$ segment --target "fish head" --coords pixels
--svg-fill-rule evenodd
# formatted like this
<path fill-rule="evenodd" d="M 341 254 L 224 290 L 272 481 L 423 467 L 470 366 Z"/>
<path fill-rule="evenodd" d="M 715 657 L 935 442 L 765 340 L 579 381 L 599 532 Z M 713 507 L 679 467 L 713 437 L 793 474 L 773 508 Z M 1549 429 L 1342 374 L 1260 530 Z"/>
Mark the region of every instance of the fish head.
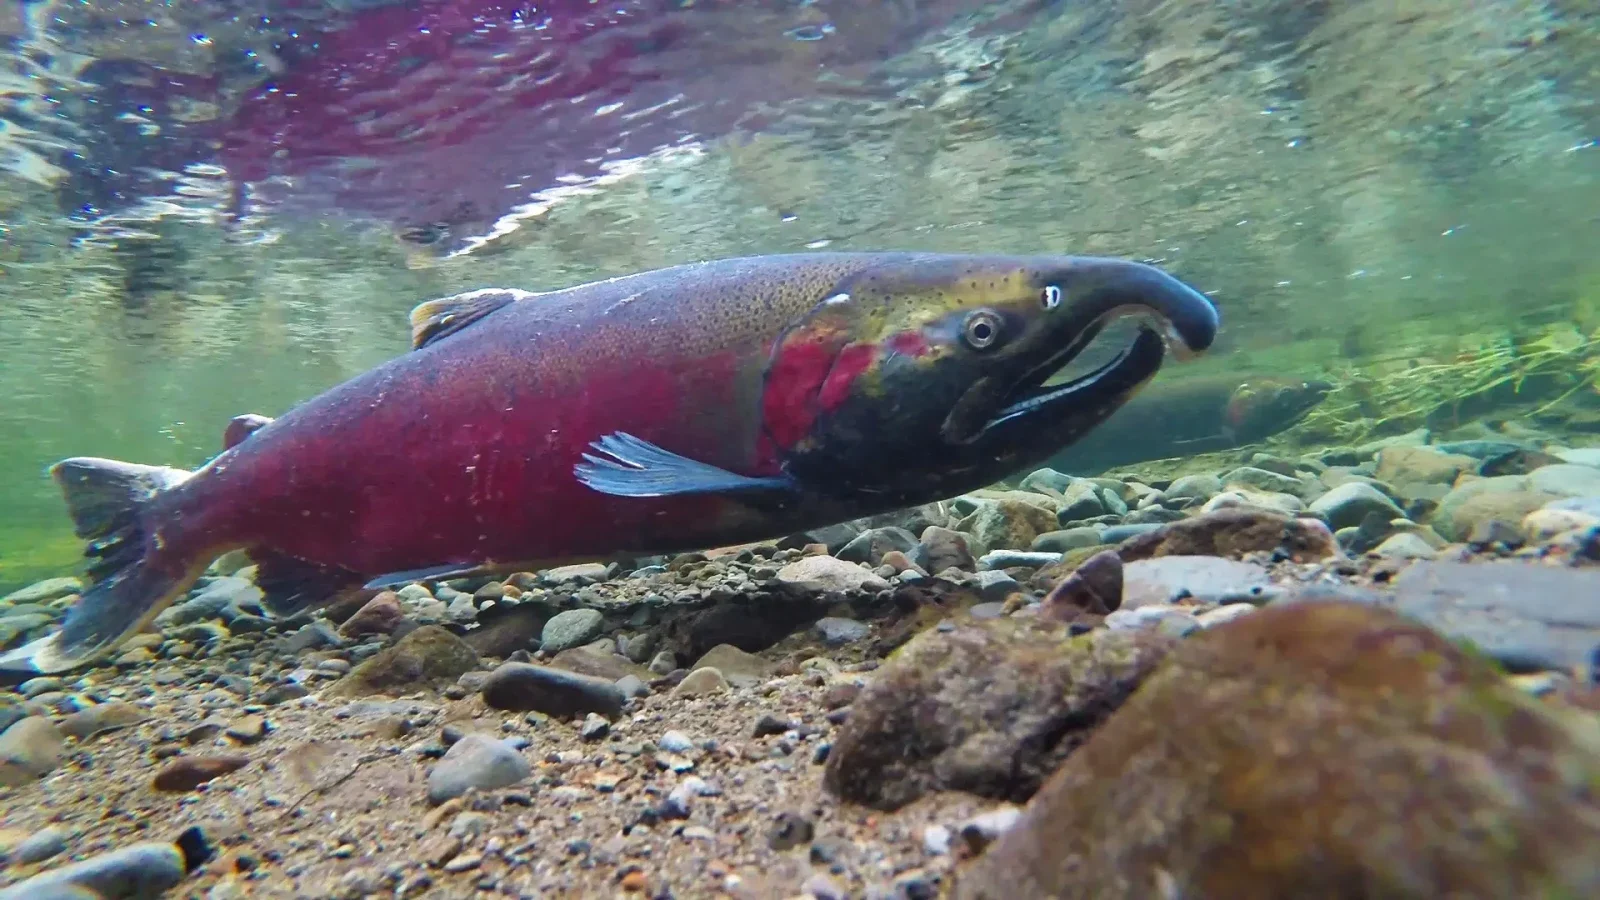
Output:
<path fill-rule="evenodd" d="M 1217 310 L 1202 293 L 1158 268 L 1126 260 L 1088 257 L 959 257 L 897 258 L 853 274 L 781 340 L 775 362 L 828 348 L 806 390 L 805 433 L 785 446 L 787 470 L 803 479 L 830 482 L 851 491 L 879 491 L 914 501 L 932 494 L 971 490 L 1041 461 L 1104 422 L 1158 371 L 1168 346 L 1182 358 L 1208 349 L 1218 328 Z M 1111 361 L 1065 383 L 1045 384 L 1083 352 L 1110 321 L 1129 316 L 1143 320 L 1134 338 Z M 773 379 L 801 366 L 769 368 L 769 397 Z"/>
<path fill-rule="evenodd" d="M 1242 381 L 1230 395 L 1224 414 L 1227 427 L 1242 441 L 1254 441 L 1273 435 L 1301 421 L 1337 387 L 1331 381 L 1263 376 Z"/>

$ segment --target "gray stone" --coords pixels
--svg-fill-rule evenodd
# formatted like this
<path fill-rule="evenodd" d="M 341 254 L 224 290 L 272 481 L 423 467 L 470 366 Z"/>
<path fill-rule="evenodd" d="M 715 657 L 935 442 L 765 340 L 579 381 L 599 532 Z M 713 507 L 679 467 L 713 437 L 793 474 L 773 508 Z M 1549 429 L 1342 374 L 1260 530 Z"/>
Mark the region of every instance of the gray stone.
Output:
<path fill-rule="evenodd" d="M 985 554 L 978 562 L 982 570 L 996 570 L 1016 567 L 1029 568 L 1040 568 L 1061 562 L 1062 552 L 1023 551 L 1013 550 L 996 550 Z"/>
<path fill-rule="evenodd" d="M 1437 555 L 1437 551 L 1419 534 L 1407 532 L 1401 532 L 1390 535 L 1372 551 L 1379 555 L 1396 559 L 1431 559 Z"/>
<path fill-rule="evenodd" d="M 478 733 L 468 733 L 455 742 L 428 775 L 428 798 L 431 804 L 437 805 L 465 793 L 468 789 L 489 790 L 513 786 L 531 775 L 531 766 L 524 756 L 505 742 Z"/>
<path fill-rule="evenodd" d="M 1124 522 L 1129 525 L 1148 524 L 1163 524 L 1180 520 L 1186 517 L 1185 513 L 1175 510 L 1170 510 L 1157 505 L 1140 508 L 1131 512 L 1125 517 Z"/>
<path fill-rule="evenodd" d="M 1222 480 L 1214 475 L 1204 474 L 1197 474 L 1178 478 L 1169 485 L 1164 492 L 1170 500 L 1181 500 L 1206 501 L 1223 490 Z"/>
<path fill-rule="evenodd" d="M 1072 485 L 1066 493 L 1057 515 L 1058 522 L 1063 523 L 1078 521 L 1102 515 L 1107 512 L 1104 502 L 1094 484 L 1085 480 Z"/>
<path fill-rule="evenodd" d="M 575 716 L 596 712 L 612 717 L 620 715 L 625 698 L 614 682 L 546 666 L 508 662 L 495 669 L 484 683 L 481 692 L 484 702 L 492 708 L 519 711 L 532 710 L 555 716 Z"/>
<path fill-rule="evenodd" d="M 818 620 L 812 628 L 825 646 L 838 647 L 870 636 L 871 628 L 868 624 L 853 619 L 829 616 Z"/>
<path fill-rule="evenodd" d="M 1168 604 L 1181 597 L 1190 597 L 1199 603 L 1222 604 L 1234 602 L 1265 603 L 1274 593 L 1267 570 L 1260 565 L 1219 557 L 1191 555 L 1170 555 L 1126 563 L 1123 568 L 1124 589 L 1121 609 L 1135 609 L 1143 606 Z"/>
<path fill-rule="evenodd" d="M 1100 545 L 1102 541 L 1100 529 L 1092 527 L 1079 527 L 1043 533 L 1036 538 L 1030 548 L 1034 552 L 1050 552 L 1061 554 L 1071 550 Z"/>
<path fill-rule="evenodd" d="M 1587 448 L 1578 448 L 1558 451 L 1553 454 L 1568 463 L 1600 468 L 1600 447 L 1589 447 Z"/>
<path fill-rule="evenodd" d="M 17 845 L 10 855 L 10 861 L 22 864 L 35 864 L 63 853 L 67 850 L 68 833 L 64 829 L 52 826 L 41 829 L 30 836 Z"/>
<path fill-rule="evenodd" d="M 0 604 L 11 606 L 29 603 L 41 603 L 79 592 L 83 586 L 81 580 L 75 577 L 58 577 L 44 580 L 12 592 L 0 599 Z"/>
<path fill-rule="evenodd" d="M 543 627 L 541 637 L 541 649 L 551 654 L 586 644 L 598 637 L 604 625 L 604 616 L 596 609 L 574 609 L 564 611 L 552 617 Z"/>
<path fill-rule="evenodd" d="M 13 723 L 0 735 L 0 786 L 20 786 L 31 782 L 53 770 L 61 761 L 65 753 L 64 739 L 60 731 L 49 719 L 38 716 L 27 716 Z"/>
<path fill-rule="evenodd" d="M 1183 637 L 1199 629 L 1201 625 L 1193 615 L 1186 610 L 1178 607 L 1153 605 L 1130 609 L 1126 608 L 1115 610 L 1105 617 L 1105 627 L 1115 631 L 1128 631 L 1149 628 L 1155 628 L 1173 637 Z"/>
<path fill-rule="evenodd" d="M 1008 574 L 1003 571 L 993 570 L 987 570 L 976 573 L 975 578 L 980 594 L 985 602 L 1002 602 L 1012 594 L 1023 590 L 1021 586 Z"/>
<path fill-rule="evenodd" d="M 1419 561 L 1406 568 L 1394 582 L 1394 608 L 1453 638 L 1469 640 L 1512 670 L 1536 670 L 1581 667 L 1593 664 L 1600 642 L 1600 569 L 1565 569 L 1519 562 L 1497 562 L 1474 564 L 1440 561 Z"/>
<path fill-rule="evenodd" d="M 1024 490 L 1033 490 L 1047 493 L 1065 494 L 1067 490 L 1077 479 L 1071 476 L 1049 468 L 1042 468 L 1032 472 L 1020 482 L 1020 487 Z"/>
<path fill-rule="evenodd" d="M 1220 476 L 1225 485 L 1241 485 L 1265 492 L 1285 493 L 1300 496 L 1305 490 L 1305 484 L 1302 479 L 1244 465 Z"/>
<path fill-rule="evenodd" d="M 889 589 L 889 584 L 884 579 L 862 566 L 829 556 L 808 556 L 787 564 L 777 571 L 776 577 L 779 582 L 805 590 L 840 593 L 861 590 L 876 591 Z"/>
<path fill-rule="evenodd" d="M 885 554 L 893 550 L 908 554 L 917 546 L 917 537 L 905 528 L 894 526 L 871 528 L 861 533 L 838 551 L 837 558 L 852 563 L 866 563 L 873 566 L 878 565 Z"/>
<path fill-rule="evenodd" d="M 1529 489 L 1562 497 L 1600 496 L 1600 469 L 1587 465 L 1567 463 L 1540 467 L 1528 475 Z"/>
<path fill-rule="evenodd" d="M 172 840 L 158 840 L 140 843 L 103 853 L 46 871 L 0 889 L 0 900 L 77 900 L 106 897 L 133 898 L 154 898 L 162 896 L 182 882 L 187 874 L 184 854 L 176 852 Z M 209 853 L 198 855 L 194 862 L 197 866 Z"/>
<path fill-rule="evenodd" d="M 1391 499 L 1369 484 L 1351 481 L 1340 485 L 1327 492 L 1310 504 L 1310 512 L 1321 516 L 1335 529 L 1359 526 L 1368 514 L 1378 514 L 1387 519 L 1405 517 L 1404 513 Z"/>

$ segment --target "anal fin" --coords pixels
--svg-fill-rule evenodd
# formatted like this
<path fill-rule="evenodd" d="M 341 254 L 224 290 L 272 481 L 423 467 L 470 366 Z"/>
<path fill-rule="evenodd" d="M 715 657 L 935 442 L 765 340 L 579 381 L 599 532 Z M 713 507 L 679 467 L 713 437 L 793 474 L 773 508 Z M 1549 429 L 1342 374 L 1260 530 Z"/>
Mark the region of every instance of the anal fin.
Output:
<path fill-rule="evenodd" d="M 364 581 L 361 575 L 351 570 L 335 566 L 327 566 L 268 550 L 258 548 L 246 551 L 256 567 L 254 582 L 263 594 L 261 605 L 274 616 L 286 618 L 307 610 L 326 607 L 354 590 L 360 589 Z"/>
<path fill-rule="evenodd" d="M 654 444 L 624 432 L 614 432 L 592 443 L 590 447 L 610 458 L 584 453 L 584 462 L 575 466 L 574 473 L 580 482 L 600 493 L 629 497 L 652 497 L 699 493 L 718 493 L 736 491 L 790 491 L 795 489 L 796 483 L 786 476 L 766 477 L 745 476 L 670 452 Z"/>

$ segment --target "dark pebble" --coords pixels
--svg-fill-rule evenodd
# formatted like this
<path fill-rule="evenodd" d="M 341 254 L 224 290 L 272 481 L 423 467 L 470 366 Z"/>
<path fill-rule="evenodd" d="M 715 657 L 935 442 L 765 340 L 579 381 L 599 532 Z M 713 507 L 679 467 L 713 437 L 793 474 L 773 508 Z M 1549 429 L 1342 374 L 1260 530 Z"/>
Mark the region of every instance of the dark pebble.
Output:
<path fill-rule="evenodd" d="M 508 710 L 533 710 L 556 716 L 575 716 L 593 712 L 612 717 L 619 716 L 626 698 L 610 680 L 582 675 L 551 667 L 521 663 L 505 663 L 495 670 L 483 684 L 482 695 L 486 704 L 493 708 Z"/>

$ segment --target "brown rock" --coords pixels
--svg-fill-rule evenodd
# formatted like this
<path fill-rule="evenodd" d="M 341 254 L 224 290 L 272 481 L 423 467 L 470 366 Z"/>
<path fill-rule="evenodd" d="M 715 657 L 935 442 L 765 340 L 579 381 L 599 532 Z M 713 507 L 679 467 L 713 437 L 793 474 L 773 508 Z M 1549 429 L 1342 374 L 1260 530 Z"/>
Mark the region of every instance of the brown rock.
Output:
<path fill-rule="evenodd" d="M 480 615 L 481 627 L 469 632 L 463 640 L 482 656 L 504 658 L 519 650 L 528 649 L 540 635 L 549 617 L 545 610 L 533 604 L 523 604 L 509 608 L 496 607 L 493 611 Z"/>
<path fill-rule="evenodd" d="M 1123 568 L 1121 559 L 1115 551 L 1105 550 L 1092 556 L 1058 584 L 1043 600 L 1041 615 L 1068 624 L 1085 616 L 1103 617 L 1120 607 L 1123 590 Z"/>
<path fill-rule="evenodd" d="M 441 627 L 429 625 L 417 628 L 396 643 L 363 662 L 328 689 L 327 694 L 330 698 L 363 696 L 375 693 L 403 693 L 421 688 L 431 688 L 439 681 L 455 679 L 479 665 L 477 653 L 453 633 Z"/>
<path fill-rule="evenodd" d="M 1128 539 L 1119 546 L 1117 551 L 1124 563 L 1167 555 L 1205 555 L 1238 558 L 1249 552 L 1282 550 L 1296 561 L 1317 561 L 1338 555 L 1337 543 L 1326 525 L 1315 519 L 1298 518 L 1258 508 L 1246 507 L 1223 507 Z"/>
<path fill-rule="evenodd" d="M 1068 626 L 1035 618 L 970 620 L 953 631 L 925 630 L 888 659 L 857 696 L 831 750 L 824 775 L 824 787 L 847 801 L 894 810 L 929 791 L 961 790 L 997 799 L 1024 801 L 1105 716 L 1117 707 L 1169 649 L 1173 640 L 1152 629 L 1130 632 L 1093 631 L 1074 638 Z"/>
<path fill-rule="evenodd" d="M 910 560 L 927 573 L 936 574 L 952 567 L 965 570 L 975 569 L 976 562 L 966 536 L 958 531 L 939 526 L 930 526 L 920 535 L 919 544 L 910 554 Z"/>
<path fill-rule="evenodd" d="M 551 659 L 549 665 L 584 675 L 614 681 L 631 674 L 647 683 L 657 677 L 647 667 L 636 664 L 621 654 L 604 652 L 595 648 L 584 646 L 561 651 Z"/>
<path fill-rule="evenodd" d="M 346 637 L 355 638 L 378 634 L 390 634 L 399 626 L 404 617 L 404 612 L 396 593 L 386 590 L 378 593 L 364 604 L 340 626 L 339 633 Z"/>
<path fill-rule="evenodd" d="M 1461 473 L 1474 471 L 1478 462 L 1470 456 L 1443 453 L 1427 447 L 1411 446 L 1392 446 L 1380 449 L 1377 459 L 1376 479 L 1393 485 L 1423 483 L 1451 485 Z"/>
<path fill-rule="evenodd" d="M 240 769 L 248 765 L 251 758 L 241 754 L 226 754 L 205 756 L 180 756 L 161 769 L 151 782 L 154 790 L 165 792 L 188 792 L 213 779 Z"/>
<path fill-rule="evenodd" d="M 1600 896 L 1600 800 L 1600 735 L 1592 719 L 1528 698 L 1482 659 L 1462 651 L 1432 631 L 1383 610 L 1342 602 L 1309 602 L 1265 609 L 1187 640 L 1123 708 L 1065 762 L 1031 801 L 1021 821 L 958 876 L 953 896 L 967 900 L 1020 897 L 1221 900 L 1292 897 L 1475 898 Z"/>

